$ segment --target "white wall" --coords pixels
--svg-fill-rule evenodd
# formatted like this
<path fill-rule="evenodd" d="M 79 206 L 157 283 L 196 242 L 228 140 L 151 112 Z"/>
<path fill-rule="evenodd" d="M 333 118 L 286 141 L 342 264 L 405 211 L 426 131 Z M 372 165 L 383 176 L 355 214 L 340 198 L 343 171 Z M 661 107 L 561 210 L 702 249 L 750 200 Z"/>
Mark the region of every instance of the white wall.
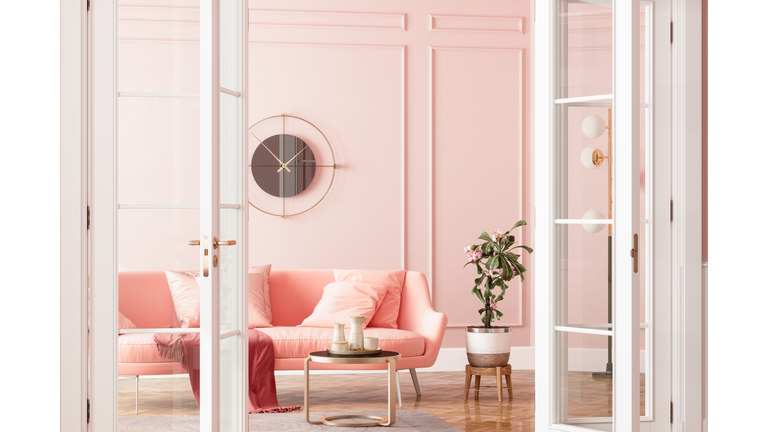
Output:
<path fill-rule="evenodd" d="M 765 342 L 766 306 L 768 302 L 768 285 L 764 252 L 766 205 L 765 198 L 765 166 L 768 159 L 768 140 L 765 133 L 765 99 L 768 93 L 765 71 L 767 62 L 759 44 L 764 38 L 768 2 L 752 0 L 738 3 L 715 1 L 709 3 L 709 131 L 709 223 L 708 340 L 708 421 L 712 431 L 742 431 L 766 429 L 764 388 L 768 388 L 768 374 L 764 374 L 766 353 Z M 733 159 L 735 149 L 740 155 Z"/>
<path fill-rule="evenodd" d="M 2 149 L 0 173 L 0 218 L 2 230 L 0 257 L 2 272 L 2 295 L 0 299 L 0 336 L 3 346 L 0 364 L 3 375 L 0 396 L 0 415 L 3 430 L 59 430 L 59 258 L 59 206 L 60 202 L 59 169 L 59 2 L 49 0 L 32 5 L 28 2 L 5 2 L 0 13 L 0 31 L 2 66 L 0 75 L 4 90 L 0 99 L 0 125 Z"/>

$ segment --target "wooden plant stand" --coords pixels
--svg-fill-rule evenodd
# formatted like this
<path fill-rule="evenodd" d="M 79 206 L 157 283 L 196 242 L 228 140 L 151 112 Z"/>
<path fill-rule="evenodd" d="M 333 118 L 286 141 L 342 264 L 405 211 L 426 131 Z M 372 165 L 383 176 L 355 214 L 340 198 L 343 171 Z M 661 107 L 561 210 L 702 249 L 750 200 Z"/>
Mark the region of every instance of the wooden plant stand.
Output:
<path fill-rule="evenodd" d="M 507 388 L 510 402 L 513 398 L 513 393 L 511 379 L 511 367 L 508 363 L 505 367 L 485 368 L 472 367 L 471 365 L 466 365 L 466 374 L 464 400 L 468 400 L 468 396 L 470 388 L 471 381 L 473 374 L 475 377 L 475 384 L 474 386 L 475 398 L 479 398 L 481 376 L 496 376 L 496 388 L 499 402 L 503 402 L 502 389 L 503 391 L 502 376 L 506 377 Z M 484 386 L 488 388 L 492 386 Z"/>

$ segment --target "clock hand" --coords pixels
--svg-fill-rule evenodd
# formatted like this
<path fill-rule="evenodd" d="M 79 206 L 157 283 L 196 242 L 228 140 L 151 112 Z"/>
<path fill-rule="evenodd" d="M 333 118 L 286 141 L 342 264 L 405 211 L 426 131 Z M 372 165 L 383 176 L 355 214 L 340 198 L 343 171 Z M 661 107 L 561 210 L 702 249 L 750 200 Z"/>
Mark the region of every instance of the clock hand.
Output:
<path fill-rule="evenodd" d="M 294 155 L 290 160 L 285 163 L 282 164 L 280 168 L 277 172 L 280 172 L 283 168 L 287 170 L 289 172 L 291 172 L 289 168 L 288 169 L 288 164 L 292 161 L 297 157 L 298 157 L 300 153 L 308 147 L 308 145 L 305 145 L 305 147 Z"/>
<path fill-rule="evenodd" d="M 304 150 L 309 146 L 307 145 L 305 145 L 305 147 L 303 149 L 296 153 L 297 154 L 284 164 L 286 165 L 288 164 L 296 158 Z"/>
<path fill-rule="evenodd" d="M 282 166 L 283 164 L 283 162 L 268 148 L 265 144 L 260 142 L 268 151 Z"/>

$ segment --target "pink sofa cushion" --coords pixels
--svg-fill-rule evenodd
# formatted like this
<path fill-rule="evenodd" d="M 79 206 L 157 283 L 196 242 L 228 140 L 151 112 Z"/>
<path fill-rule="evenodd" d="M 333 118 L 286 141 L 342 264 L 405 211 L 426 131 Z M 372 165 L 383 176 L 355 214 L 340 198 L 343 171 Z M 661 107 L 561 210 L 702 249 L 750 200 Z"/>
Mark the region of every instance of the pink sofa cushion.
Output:
<path fill-rule="evenodd" d="M 137 327 L 131 321 L 131 320 L 126 317 L 119 311 L 118 312 L 118 329 L 136 329 Z"/>
<path fill-rule="evenodd" d="M 249 274 L 256 274 L 260 273 L 262 276 L 262 289 L 264 302 L 263 307 L 265 315 L 270 326 L 273 320 L 273 316 L 270 291 L 270 280 L 271 264 L 265 264 L 267 265 L 257 266 L 249 268 Z M 249 302 L 252 301 L 249 294 Z"/>
<path fill-rule="evenodd" d="M 363 322 L 363 328 L 367 327 L 370 320 L 381 303 L 387 291 L 387 286 L 355 281 L 345 281 L 343 282 L 332 282 L 324 288 L 323 295 L 311 315 L 304 320 L 299 326 L 306 327 L 325 327 L 332 328 L 334 323 L 344 323 L 348 329 L 350 323 L 349 316 L 364 316 L 369 318 Z"/>
<path fill-rule="evenodd" d="M 173 301 L 174 309 L 178 320 L 182 328 L 200 328 L 200 291 L 198 283 L 194 274 L 189 272 L 185 272 L 165 271 L 166 277 Z"/>
<path fill-rule="evenodd" d="M 335 281 L 360 281 L 369 283 L 383 285 L 387 287 L 387 292 L 379 307 L 370 321 L 369 326 L 373 327 L 398 329 L 397 323 L 400 307 L 400 302 L 406 270 L 348 270 L 334 269 Z"/>
<path fill-rule="evenodd" d="M 118 363 L 146 363 L 171 362 L 171 360 L 165 359 L 159 356 L 157 346 L 154 342 L 154 333 L 148 333 L 144 334 L 124 334 L 118 336 Z"/>
<path fill-rule="evenodd" d="M 272 337 L 276 359 L 287 358 L 305 358 L 310 352 L 326 350 L 331 344 L 334 330 L 330 328 L 300 327 L 272 327 L 258 329 Z M 378 337 L 380 347 L 384 350 L 397 351 L 404 357 L 420 356 L 424 354 L 425 344 L 423 337 L 416 333 L 404 330 L 367 327 L 364 332 L 366 337 Z M 348 340 L 349 329 L 345 332 Z"/>
<path fill-rule="evenodd" d="M 248 285 L 249 289 L 248 298 L 248 328 L 271 327 L 271 324 L 267 314 L 267 305 L 269 298 L 268 287 L 265 291 L 264 276 L 262 272 L 248 273 Z"/>

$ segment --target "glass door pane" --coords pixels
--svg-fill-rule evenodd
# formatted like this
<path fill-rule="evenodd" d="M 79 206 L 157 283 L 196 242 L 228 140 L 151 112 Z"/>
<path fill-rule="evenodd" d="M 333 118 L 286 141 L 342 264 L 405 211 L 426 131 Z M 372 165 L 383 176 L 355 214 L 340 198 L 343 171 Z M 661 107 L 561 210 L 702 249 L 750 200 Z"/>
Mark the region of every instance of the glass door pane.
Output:
<path fill-rule="evenodd" d="M 224 432 L 247 430 L 247 376 L 244 372 L 248 362 L 247 283 L 246 275 L 247 257 L 245 242 L 247 227 L 247 198 L 244 186 L 245 162 L 244 151 L 245 85 L 243 65 L 245 61 L 244 41 L 245 27 L 244 17 L 247 3 L 242 0 L 221 0 L 219 12 L 219 76 L 220 80 L 219 103 L 219 204 L 218 211 L 220 240 L 235 244 L 223 244 L 218 248 L 219 268 L 220 369 L 219 380 L 220 431 Z"/>
<path fill-rule="evenodd" d="M 553 382 L 556 390 L 555 422 L 599 429 L 611 426 L 615 415 L 614 404 L 620 387 L 615 387 L 615 332 L 617 272 L 616 259 L 624 259 L 625 253 L 617 256 L 617 202 L 623 203 L 642 220 L 648 221 L 644 206 L 631 203 L 633 197 L 641 197 L 637 202 L 645 203 L 645 154 L 645 114 L 649 107 L 647 99 L 641 96 L 636 101 L 641 124 L 638 128 L 640 151 L 632 155 L 633 141 L 618 141 L 615 134 L 616 56 L 615 7 L 611 1 L 588 1 L 564 0 L 557 2 L 554 38 L 556 70 L 555 74 L 553 175 L 554 189 L 553 273 L 555 312 L 554 326 L 556 347 L 552 360 L 556 364 Z M 644 256 L 638 262 L 640 295 L 634 305 L 644 314 L 645 293 Z M 617 179 L 631 177 L 630 170 L 641 179 L 632 187 L 619 189 Z M 636 70 L 640 72 L 640 95 L 645 95 L 645 64 L 641 61 Z M 640 59 L 644 58 L 645 25 L 640 25 Z M 645 251 L 645 231 L 638 232 L 637 250 Z M 640 8 L 640 22 L 644 23 L 650 7 L 649 2 Z M 631 224 L 624 212 L 623 226 Z M 623 290 L 631 289 L 625 277 Z M 647 327 L 649 323 L 641 318 L 641 325 Z M 624 162 L 617 164 L 617 154 Z"/>
<path fill-rule="evenodd" d="M 188 1 L 181 5 L 168 1 L 160 5 L 142 6 L 117 2 L 117 128 L 116 155 L 118 310 L 127 320 L 119 319 L 118 350 L 118 425 L 140 424 L 143 417 L 164 417 L 175 428 L 198 422 L 199 408 L 190 385 L 189 370 L 183 366 L 180 355 L 161 355 L 154 338 L 158 335 L 167 335 L 169 331 L 199 334 L 199 320 L 180 314 L 174 304 L 173 291 L 169 287 L 170 281 L 176 290 L 184 284 L 199 292 L 196 279 L 199 275 L 198 248 L 189 245 L 189 240 L 199 240 L 200 210 L 199 190 L 201 185 L 199 138 L 199 31 L 197 2 Z"/>

